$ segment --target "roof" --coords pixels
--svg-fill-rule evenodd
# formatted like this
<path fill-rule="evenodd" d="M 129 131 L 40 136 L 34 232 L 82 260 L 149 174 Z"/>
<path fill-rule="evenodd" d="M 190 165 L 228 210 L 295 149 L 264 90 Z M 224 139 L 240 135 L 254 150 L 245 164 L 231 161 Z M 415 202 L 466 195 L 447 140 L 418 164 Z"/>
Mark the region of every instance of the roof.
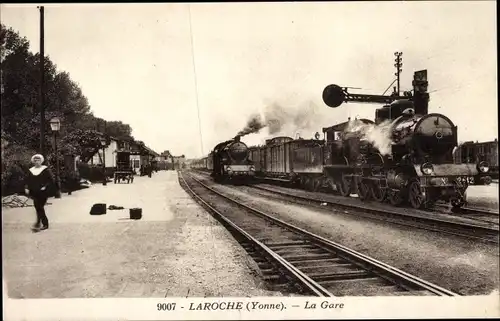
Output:
<path fill-rule="evenodd" d="M 346 121 L 346 122 L 341 123 L 328 127 L 323 128 L 323 132 L 336 131 L 344 131 L 346 128 L 349 122 L 350 121 Z M 374 124 L 374 122 L 368 119 L 357 119 L 355 120 L 360 121 L 364 123 L 365 124 Z"/>

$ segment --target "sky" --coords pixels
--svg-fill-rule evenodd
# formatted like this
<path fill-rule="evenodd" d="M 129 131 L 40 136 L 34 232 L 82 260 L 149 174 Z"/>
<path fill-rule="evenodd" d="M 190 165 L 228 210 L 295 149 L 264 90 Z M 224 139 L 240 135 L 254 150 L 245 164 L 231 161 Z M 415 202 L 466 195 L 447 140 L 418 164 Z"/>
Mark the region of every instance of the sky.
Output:
<path fill-rule="evenodd" d="M 280 106 L 279 111 L 302 118 L 302 123 L 283 127 L 279 134 L 309 138 L 324 127 L 346 121 L 348 117 L 374 118 L 375 110 L 381 105 L 348 103 L 336 108 L 328 108 L 322 100 L 322 90 L 329 84 L 362 88 L 349 90 L 354 93 L 382 94 L 395 78 L 394 51 L 403 52 L 401 90 L 410 90 L 414 71 L 427 69 L 430 97 L 429 111 L 445 114 L 459 127 L 459 141 L 473 140 L 486 141 L 496 139 L 498 131 L 496 37 L 496 7 L 494 1 L 420 2 L 336 2 L 153 4 L 45 4 L 45 52 L 61 71 L 66 71 L 79 84 L 88 100 L 94 115 L 109 120 L 120 120 L 131 125 L 135 137 L 157 152 L 169 150 L 174 154 L 193 158 L 208 154 L 218 142 L 234 137 L 255 113 L 264 115 L 271 106 Z M 33 53 L 39 51 L 39 12 L 36 4 L 13 5 L 1 5 L 1 22 L 29 39 Z M 271 136 L 265 128 L 259 133 L 245 136 L 241 139 L 249 145 L 259 144 Z"/>

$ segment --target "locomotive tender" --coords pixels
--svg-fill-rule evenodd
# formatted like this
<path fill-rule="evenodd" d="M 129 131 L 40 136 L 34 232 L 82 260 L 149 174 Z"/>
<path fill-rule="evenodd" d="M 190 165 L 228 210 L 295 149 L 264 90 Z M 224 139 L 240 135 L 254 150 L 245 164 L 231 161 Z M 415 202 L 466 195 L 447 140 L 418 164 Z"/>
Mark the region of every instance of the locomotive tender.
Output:
<path fill-rule="evenodd" d="M 427 71 L 415 71 L 413 84 L 415 93 L 408 92 L 403 96 L 396 96 L 349 94 L 347 90 L 336 85 L 328 85 L 323 92 L 323 100 L 330 107 L 339 107 L 343 102 L 354 101 L 368 103 L 381 103 L 386 105 L 376 110 L 375 122 L 367 119 L 358 119 L 322 129 L 326 139 L 320 142 L 317 135 L 316 140 L 296 140 L 280 137 L 267 141 L 266 146 L 250 148 L 251 159 L 257 164 L 257 175 L 275 179 L 284 179 L 298 184 L 312 190 L 316 190 L 321 186 L 327 186 L 345 196 L 355 193 L 363 200 L 373 199 L 379 202 L 387 201 L 396 206 L 407 202 L 414 208 L 430 207 L 438 200 L 450 202 L 453 207 L 462 207 L 466 202 L 466 190 L 469 185 L 486 185 L 490 183 L 489 165 L 486 161 L 464 164 L 453 164 L 453 150 L 457 145 L 457 128 L 449 118 L 439 113 L 428 114 Z M 366 134 L 365 128 L 377 128 L 386 127 L 387 150 L 381 151 L 381 146 Z"/>

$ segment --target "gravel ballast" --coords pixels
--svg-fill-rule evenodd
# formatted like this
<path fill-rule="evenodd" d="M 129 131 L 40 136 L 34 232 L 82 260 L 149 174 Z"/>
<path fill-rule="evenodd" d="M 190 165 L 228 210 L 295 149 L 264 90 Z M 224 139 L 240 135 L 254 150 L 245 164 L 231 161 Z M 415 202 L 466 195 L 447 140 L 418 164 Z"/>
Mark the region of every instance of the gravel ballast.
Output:
<path fill-rule="evenodd" d="M 497 245 L 483 244 L 461 238 L 448 235 L 442 235 L 437 232 L 423 230 L 370 220 L 330 210 L 317 209 L 302 205 L 294 205 L 289 202 L 273 199 L 270 194 L 247 187 L 222 186 L 218 185 L 216 189 L 232 195 L 236 199 L 297 226 L 303 228 L 389 264 L 429 281 L 463 295 L 489 294 L 499 287 L 499 257 Z"/>

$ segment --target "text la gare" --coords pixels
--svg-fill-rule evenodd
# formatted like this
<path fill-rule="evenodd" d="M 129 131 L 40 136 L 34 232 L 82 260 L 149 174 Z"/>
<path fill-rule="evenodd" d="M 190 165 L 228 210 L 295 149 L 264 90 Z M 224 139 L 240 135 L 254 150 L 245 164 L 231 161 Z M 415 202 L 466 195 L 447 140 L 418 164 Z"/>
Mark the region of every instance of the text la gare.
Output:
<path fill-rule="evenodd" d="M 328 301 L 324 301 L 320 303 L 319 307 L 322 309 L 343 309 L 344 307 L 344 303 L 333 303 Z M 316 303 L 312 303 L 308 301 L 306 301 L 304 308 L 305 309 L 315 309 L 317 308 L 317 304 Z"/>

